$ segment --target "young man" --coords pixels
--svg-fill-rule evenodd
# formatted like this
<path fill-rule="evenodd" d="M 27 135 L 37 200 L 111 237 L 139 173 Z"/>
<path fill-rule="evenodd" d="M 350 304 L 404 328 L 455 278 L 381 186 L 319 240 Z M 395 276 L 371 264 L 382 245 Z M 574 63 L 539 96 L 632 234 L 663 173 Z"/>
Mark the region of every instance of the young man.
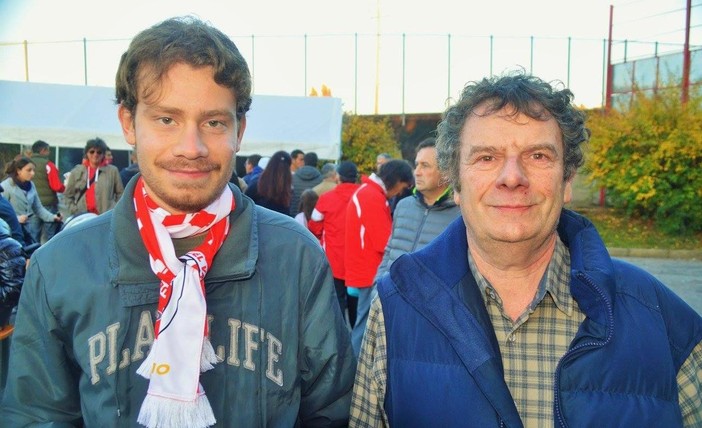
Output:
<path fill-rule="evenodd" d="M 120 171 L 120 178 L 123 184 L 123 187 L 126 187 L 130 179 L 139 172 L 139 166 L 136 151 L 132 150 L 130 153 L 130 164 L 122 169 Z"/>
<path fill-rule="evenodd" d="M 50 152 L 50 148 L 49 144 L 41 140 L 37 140 L 32 146 L 32 154 L 31 158 L 35 165 L 35 174 L 32 180 L 35 186 L 41 202 L 44 207 L 54 214 L 59 212 L 59 202 L 57 194 L 65 192 L 65 187 L 60 177 L 58 168 L 49 158 Z M 57 233 L 60 227 L 60 223 L 54 222 L 44 222 L 37 216 L 33 216 L 28 222 L 28 228 L 36 243 L 45 243 Z"/>
<path fill-rule="evenodd" d="M 248 185 L 251 184 L 252 180 L 258 176 L 263 172 L 263 168 L 259 164 L 260 159 L 261 161 L 262 156 L 258 154 L 253 154 L 248 156 L 245 162 L 245 168 L 246 174 L 242 177 L 247 186 Z"/>
<path fill-rule="evenodd" d="M 131 182 L 115 209 L 55 237 L 32 258 L 20 301 L 6 390 L 0 417 L 3 425 L 195 427 L 218 426 L 342 426 L 347 422 L 350 391 L 355 364 L 347 330 L 337 306 L 328 262 L 315 239 L 291 218 L 257 207 L 229 182 L 246 125 L 246 115 L 251 103 L 251 79 L 247 64 L 232 41 L 218 30 L 193 18 L 169 19 L 137 35 L 119 63 L 116 90 L 119 117 L 126 141 L 138 152 L 141 177 Z"/>
<path fill-rule="evenodd" d="M 469 84 L 456 104 L 448 108 L 438 129 L 437 147 L 440 167 L 449 179 L 463 216 L 422 250 L 400 257 L 377 285 L 378 295 L 370 314 L 354 392 L 350 426 L 523 426 L 701 426 L 702 415 L 702 318 L 654 277 L 635 266 L 611 258 L 591 222 L 563 207 L 571 198 L 573 177 L 584 159 L 580 145 L 589 138 L 582 113 L 573 106 L 570 90 L 557 90 L 536 77 L 516 74 Z"/>
<path fill-rule="evenodd" d="M 292 160 L 291 165 L 291 173 L 295 173 L 296 171 L 304 166 L 304 158 L 305 154 L 302 150 L 298 149 L 293 149 L 290 154 Z"/>
<path fill-rule="evenodd" d="M 389 269 L 391 264 L 401 255 L 422 248 L 442 232 L 448 225 L 452 221 L 460 215 L 460 209 L 453 200 L 451 189 L 446 180 L 442 177 L 438 167 L 437 155 L 434 138 L 428 138 L 417 144 L 414 173 L 414 188 L 411 195 L 399 201 L 393 215 L 391 236 L 385 249 L 384 255 L 375 277 L 375 283 Z"/>
<path fill-rule="evenodd" d="M 385 250 L 392 227 L 392 221 L 388 200 L 412 185 L 413 181 L 412 169 L 407 161 L 396 159 L 382 165 L 378 174 L 362 177 L 362 183 L 347 205 L 345 240 L 345 263 L 346 287 L 358 289 L 358 299 L 355 324 L 352 331 L 352 342 L 355 354 L 359 354 L 374 288 L 374 279 Z"/>

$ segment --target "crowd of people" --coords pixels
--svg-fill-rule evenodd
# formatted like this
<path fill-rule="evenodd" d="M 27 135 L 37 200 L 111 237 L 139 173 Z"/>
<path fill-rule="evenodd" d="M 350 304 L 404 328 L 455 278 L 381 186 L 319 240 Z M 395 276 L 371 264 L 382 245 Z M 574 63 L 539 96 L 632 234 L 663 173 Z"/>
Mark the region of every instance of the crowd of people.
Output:
<path fill-rule="evenodd" d="M 521 72 L 468 83 L 457 102 L 446 110 L 435 134 L 419 142 L 411 161 L 369 152 L 378 161 L 375 171 L 362 171 L 350 160 L 328 160 L 320 167 L 317 153 L 295 150 L 247 156 L 243 177 L 235 173 L 235 161 L 246 127 L 252 87 L 248 65 L 232 40 L 213 26 L 190 16 L 165 20 L 136 35 L 120 59 L 116 82 L 117 115 L 127 143 L 134 147 L 130 166 L 119 172 L 103 139 L 88 140 L 83 159 L 62 182 L 44 141 L 34 143 L 32 157 L 19 157 L 7 166 L 7 177 L 0 186 L 0 321 L 0 420 L 2 425 L 194 427 L 225 426 L 325 427 L 506 426 L 702 426 L 702 318 L 653 276 L 635 266 L 610 258 L 594 226 L 585 218 L 565 208 L 589 132 L 570 92 Z M 65 218 L 87 214 L 91 219 L 61 231 Z M 25 248 L 30 241 L 43 247 L 29 256 Z"/>

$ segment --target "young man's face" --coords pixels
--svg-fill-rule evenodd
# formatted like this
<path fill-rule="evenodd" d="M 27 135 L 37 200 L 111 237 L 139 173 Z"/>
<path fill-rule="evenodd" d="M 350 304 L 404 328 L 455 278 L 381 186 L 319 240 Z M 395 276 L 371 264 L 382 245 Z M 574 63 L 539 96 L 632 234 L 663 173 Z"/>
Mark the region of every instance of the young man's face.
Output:
<path fill-rule="evenodd" d="M 388 200 L 400 194 L 406 190 L 411 186 L 411 184 L 406 182 L 397 182 L 392 188 L 388 189 L 386 189 L 386 197 Z"/>
<path fill-rule="evenodd" d="M 522 114 L 515 116 L 511 115 L 512 110 L 509 106 L 497 112 L 485 115 L 483 106 L 466 120 L 461 135 L 459 175 L 462 190 L 453 194 L 460 207 L 468 230 L 469 239 L 482 246 L 498 243 L 532 243 L 538 246 L 554 233 L 562 206 L 571 199 L 571 180 L 564 181 L 564 149 L 560 129 L 555 119 L 551 118 L 545 121 L 536 120 Z"/>
<path fill-rule="evenodd" d="M 245 126 L 245 118 L 238 122 L 236 118 L 236 100 L 230 89 L 215 83 L 212 67 L 194 68 L 185 64 L 176 64 L 166 74 L 154 96 L 145 99 L 140 95 L 134 118 L 125 108 L 120 106 L 119 115 L 125 137 L 128 143 L 135 146 L 147 193 L 163 208 L 173 214 L 194 212 L 206 207 L 220 195 L 232 175 L 235 155 L 239 149 Z"/>
<path fill-rule="evenodd" d="M 296 157 L 292 158 L 291 169 L 294 171 L 304 166 L 304 154 L 297 154 Z"/>

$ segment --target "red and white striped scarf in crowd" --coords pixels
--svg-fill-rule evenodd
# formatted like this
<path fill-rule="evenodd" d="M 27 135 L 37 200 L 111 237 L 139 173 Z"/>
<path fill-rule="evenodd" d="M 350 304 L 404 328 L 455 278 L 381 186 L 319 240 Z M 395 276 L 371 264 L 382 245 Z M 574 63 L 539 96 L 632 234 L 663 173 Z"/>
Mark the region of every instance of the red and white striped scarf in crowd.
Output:
<path fill-rule="evenodd" d="M 229 232 L 229 213 L 234 210 L 235 202 L 230 188 L 226 186 L 221 196 L 206 208 L 196 213 L 173 215 L 159 207 L 147 194 L 141 177 L 135 186 L 134 201 L 137 221 L 142 239 L 150 257 L 150 267 L 161 281 L 154 332 L 155 338 L 150 353 L 136 372 L 150 380 L 147 395 L 140 410 L 138 422 L 148 427 L 182 426 L 204 428 L 216 423 L 211 407 L 199 382 L 200 373 L 211 369 L 219 361 L 208 338 L 204 279 L 213 259 Z M 197 235 L 206 232 L 206 236 L 202 244 L 179 258 L 175 254 L 172 238 L 183 238 Z"/>
<path fill-rule="evenodd" d="M 99 176 L 99 168 L 92 168 L 90 163 L 86 158 L 82 162 L 86 169 L 86 190 L 85 194 L 86 208 L 87 211 L 92 213 L 99 214 L 97 208 L 97 203 L 95 191 L 95 186 L 97 183 Z"/>

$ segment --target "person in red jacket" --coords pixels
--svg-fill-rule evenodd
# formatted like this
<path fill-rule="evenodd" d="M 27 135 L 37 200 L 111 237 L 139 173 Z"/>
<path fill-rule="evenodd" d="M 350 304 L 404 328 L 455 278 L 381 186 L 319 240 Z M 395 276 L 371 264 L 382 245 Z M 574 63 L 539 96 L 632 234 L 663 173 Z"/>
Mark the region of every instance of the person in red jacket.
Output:
<path fill-rule="evenodd" d="M 381 166 L 378 173 L 362 177 L 362 184 L 352 197 L 347 206 L 346 221 L 345 251 L 346 287 L 358 288 L 358 299 L 355 324 L 352 330 L 352 344 L 357 357 L 359 353 L 372 297 L 374 278 L 378 267 L 381 262 L 387 242 L 391 233 L 392 221 L 388 200 L 413 185 L 413 169 L 407 161 L 395 159 L 387 162 Z"/>
<path fill-rule="evenodd" d="M 336 291 L 342 314 L 348 313 L 348 320 L 352 328 L 356 318 L 356 310 L 355 299 L 350 299 L 347 295 L 345 283 L 345 238 L 346 216 L 348 202 L 359 187 L 357 183 L 358 173 L 356 165 L 349 161 L 341 161 L 336 170 L 338 184 L 331 190 L 321 195 L 318 200 L 312 213 L 311 219 L 308 223 L 308 227 L 319 240 L 324 249 L 330 264 Z"/>

